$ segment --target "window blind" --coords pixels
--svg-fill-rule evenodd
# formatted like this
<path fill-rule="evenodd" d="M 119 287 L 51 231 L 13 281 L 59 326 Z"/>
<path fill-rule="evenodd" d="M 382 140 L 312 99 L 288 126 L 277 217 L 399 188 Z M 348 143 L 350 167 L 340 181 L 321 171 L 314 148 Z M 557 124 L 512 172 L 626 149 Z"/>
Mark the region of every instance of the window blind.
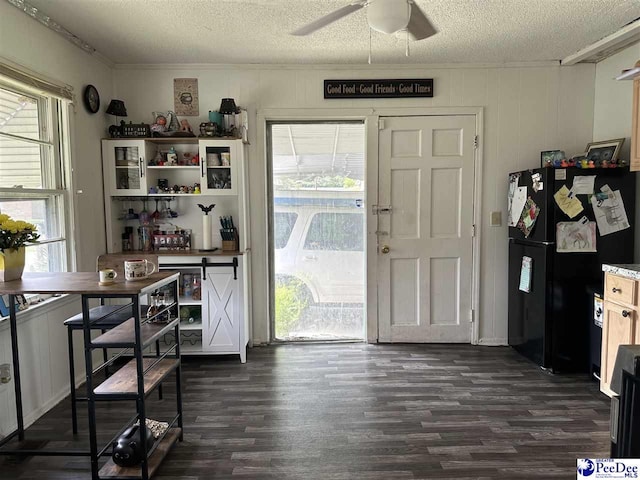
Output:
<path fill-rule="evenodd" d="M 23 89 L 26 87 L 34 93 L 53 97 L 64 100 L 73 101 L 74 97 L 73 92 L 73 87 L 53 81 L 31 71 L 25 67 L 10 63 L 4 59 L 0 59 L 0 82 L 8 85 L 19 86 Z"/>

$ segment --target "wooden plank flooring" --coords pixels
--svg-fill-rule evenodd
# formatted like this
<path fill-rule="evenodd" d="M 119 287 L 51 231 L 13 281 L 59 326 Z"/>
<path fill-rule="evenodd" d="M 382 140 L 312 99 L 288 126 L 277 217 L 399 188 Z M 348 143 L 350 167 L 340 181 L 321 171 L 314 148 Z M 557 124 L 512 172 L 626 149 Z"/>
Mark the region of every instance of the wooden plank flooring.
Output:
<path fill-rule="evenodd" d="M 385 480 L 390 479 L 576 479 L 576 457 L 608 457 L 609 401 L 585 375 L 548 375 L 507 347 L 476 347 L 465 345 L 391 345 L 335 344 L 331 345 L 287 345 L 253 348 L 244 366 L 235 358 L 192 358 L 184 361 L 184 443 L 178 443 L 162 464 L 155 478 L 167 480 L 255 479 Z M 0 479 L 42 480 L 90 478 L 87 458 L 34 457 L 21 462 L 0 456 Z M 56 447 L 81 444 L 86 435 L 81 435 L 72 443 L 69 402 L 64 401 L 28 430 L 28 439 L 56 438 Z M 110 402 L 99 405 L 101 430 L 113 434 L 131 414 L 133 406 Z M 150 418 L 165 419 L 175 413 L 175 393 L 170 375 L 162 402 L 154 395 L 149 396 Z M 81 431 L 86 432 L 86 423 L 81 419 Z"/>

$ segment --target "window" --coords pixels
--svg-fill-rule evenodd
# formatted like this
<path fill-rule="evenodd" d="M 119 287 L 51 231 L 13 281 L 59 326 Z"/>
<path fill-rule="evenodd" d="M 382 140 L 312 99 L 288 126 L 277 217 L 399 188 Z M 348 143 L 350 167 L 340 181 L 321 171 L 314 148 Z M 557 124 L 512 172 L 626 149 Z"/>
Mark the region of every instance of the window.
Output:
<path fill-rule="evenodd" d="M 276 249 L 281 249 L 285 247 L 290 237 L 298 215 L 297 213 L 289 212 L 274 212 L 274 245 Z"/>
<path fill-rule="evenodd" d="M 311 222 L 305 241 L 304 248 L 308 250 L 360 251 L 364 250 L 363 237 L 364 216 L 363 213 L 320 213 L 314 215 Z"/>
<path fill-rule="evenodd" d="M 66 150 L 61 143 L 67 138 L 65 102 L 42 94 L 33 94 L 26 88 L 4 85 L 0 81 L 0 211 L 17 219 L 25 220 L 36 225 L 41 236 L 38 245 L 27 247 L 25 271 L 37 272 L 56 271 L 65 271 L 69 270 L 67 231 L 65 213 L 67 209 L 66 200 L 64 159 Z"/>

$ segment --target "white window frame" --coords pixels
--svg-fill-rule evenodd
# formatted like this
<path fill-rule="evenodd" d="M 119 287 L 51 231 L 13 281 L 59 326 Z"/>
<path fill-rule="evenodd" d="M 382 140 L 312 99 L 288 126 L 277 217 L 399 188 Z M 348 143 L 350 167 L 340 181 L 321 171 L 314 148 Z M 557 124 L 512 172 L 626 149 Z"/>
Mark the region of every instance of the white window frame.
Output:
<path fill-rule="evenodd" d="M 29 200 L 43 200 L 52 204 L 55 211 L 53 216 L 59 223 L 57 237 L 38 240 L 40 245 L 55 244 L 62 244 L 63 258 L 57 260 L 54 270 L 71 271 L 76 263 L 71 254 L 73 250 L 73 237 L 71 233 L 72 212 L 69 192 L 70 180 L 70 156 L 69 135 L 70 131 L 68 110 L 69 106 L 68 101 L 43 93 L 35 93 L 26 85 L 22 88 L 14 83 L 4 83 L 0 78 L 0 89 L 17 94 L 37 99 L 40 140 L 0 131 L 0 137 L 40 145 L 41 149 L 41 171 L 43 188 L 0 188 L 0 200 L 20 199 Z"/>

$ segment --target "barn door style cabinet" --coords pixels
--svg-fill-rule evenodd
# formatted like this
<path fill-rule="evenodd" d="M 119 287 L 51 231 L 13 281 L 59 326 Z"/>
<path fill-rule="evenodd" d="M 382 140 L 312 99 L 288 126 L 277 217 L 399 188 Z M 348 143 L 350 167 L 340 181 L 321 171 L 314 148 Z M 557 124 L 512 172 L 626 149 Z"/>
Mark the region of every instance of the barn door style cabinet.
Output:
<path fill-rule="evenodd" d="M 107 242 L 108 253 L 112 255 L 116 266 L 129 256 L 156 255 L 159 269 L 180 272 L 179 318 L 181 354 L 238 354 L 243 363 L 246 359 L 246 349 L 250 336 L 250 310 L 249 299 L 250 283 L 249 218 L 246 186 L 247 178 L 245 147 L 241 140 L 182 138 L 165 138 L 103 140 L 102 144 Z M 157 243 L 153 252 L 141 251 L 142 240 L 138 234 L 142 215 L 150 216 L 154 231 L 164 234 L 173 231 L 190 231 L 190 249 L 180 249 Z M 220 216 L 231 216 L 238 231 L 237 250 L 223 252 L 219 220 Z M 199 250 L 203 247 L 202 212 L 198 205 L 215 205 L 211 214 L 213 252 Z M 124 237 L 133 230 L 133 251 L 123 251 Z M 168 333 L 162 342 L 168 347 L 176 340 Z"/>

